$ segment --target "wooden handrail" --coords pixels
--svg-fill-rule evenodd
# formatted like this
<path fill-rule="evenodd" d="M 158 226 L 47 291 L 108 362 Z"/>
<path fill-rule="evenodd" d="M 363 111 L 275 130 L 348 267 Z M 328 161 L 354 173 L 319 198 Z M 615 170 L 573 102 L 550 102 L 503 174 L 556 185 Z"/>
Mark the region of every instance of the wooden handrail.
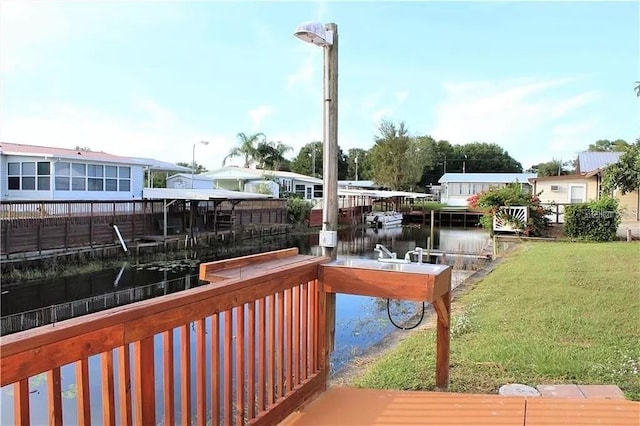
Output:
<path fill-rule="evenodd" d="M 327 258 L 297 255 L 297 251 L 285 250 L 224 263 L 210 266 L 209 270 L 222 275 L 222 281 L 180 292 L 2 337 L 0 345 L 0 386 L 14 385 L 14 423 L 29 424 L 29 378 L 47 372 L 47 405 L 48 421 L 52 424 L 71 421 L 62 417 L 60 368 L 71 363 L 76 365 L 77 404 L 76 423 L 91 423 L 90 382 L 102 382 L 102 411 L 104 424 L 132 424 L 154 424 L 162 420 L 156 418 L 156 377 L 162 377 L 161 412 L 166 424 L 173 424 L 179 412 L 182 422 L 190 424 L 192 414 L 197 424 L 224 422 L 230 424 L 277 422 L 314 394 L 324 389 L 328 364 L 324 355 L 325 342 L 320 327 L 324 326 L 323 296 L 318 289 L 318 268 Z M 89 366 L 89 358 L 100 354 L 100 378 Z M 181 369 L 180 393 L 175 396 L 173 378 L 175 368 Z M 190 407 L 193 391 L 196 395 L 197 407 Z M 280 348 L 275 358 L 270 356 L 273 348 Z M 195 370 L 196 380 L 191 383 L 191 373 Z M 207 412 L 207 394 L 212 408 Z M 157 355 L 162 357 L 162 363 L 156 364 Z M 190 358 L 195 352 L 195 364 Z M 254 268 L 257 261 L 262 267 Z"/>

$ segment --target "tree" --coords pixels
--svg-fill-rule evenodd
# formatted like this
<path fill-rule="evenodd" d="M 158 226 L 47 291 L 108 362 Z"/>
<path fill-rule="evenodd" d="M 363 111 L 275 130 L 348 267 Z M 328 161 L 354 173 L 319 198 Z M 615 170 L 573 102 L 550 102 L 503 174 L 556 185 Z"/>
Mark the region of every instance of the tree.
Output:
<path fill-rule="evenodd" d="M 286 153 L 294 149 L 290 146 L 285 144 L 280 141 L 275 142 L 271 141 L 261 141 L 256 148 L 256 154 L 255 158 L 258 168 L 272 170 L 280 170 L 281 166 L 286 160 L 284 156 Z"/>
<path fill-rule="evenodd" d="M 531 173 L 537 173 L 538 177 L 567 175 L 570 171 L 566 168 L 571 162 L 562 162 L 561 160 L 553 158 L 551 161 L 534 165 L 527 171 Z"/>
<path fill-rule="evenodd" d="M 371 179 L 371 166 L 369 158 L 369 151 L 359 148 L 348 149 L 346 163 L 347 161 L 347 174 L 346 179 L 351 180 L 359 179 L 357 180 L 367 180 Z M 356 174 L 356 157 L 357 159 L 357 177 Z"/>
<path fill-rule="evenodd" d="M 617 162 L 608 166 L 604 169 L 603 190 L 611 194 L 615 188 L 620 190 L 623 195 L 630 192 L 636 191 L 640 191 L 640 138 L 638 138 L 634 144 L 630 145 L 627 151 L 622 154 Z"/>
<path fill-rule="evenodd" d="M 627 150 L 631 145 L 623 139 L 619 139 L 612 141 L 606 139 L 604 140 L 598 140 L 594 143 L 589 145 L 588 151 L 605 152 L 623 152 Z"/>
<path fill-rule="evenodd" d="M 379 184 L 393 190 L 407 189 L 415 185 L 420 179 L 422 172 L 419 162 L 415 158 L 419 153 L 419 149 L 410 136 L 404 122 L 400 122 L 397 126 L 393 123 L 383 119 L 379 126 L 379 134 L 375 139 L 374 145 L 370 151 L 372 172 L 374 180 Z"/>
<path fill-rule="evenodd" d="M 247 134 L 241 132 L 237 134 L 239 146 L 232 148 L 228 155 L 223 160 L 223 167 L 229 158 L 242 157 L 244 161 L 243 167 L 248 168 L 259 158 L 258 147 L 261 143 L 265 143 L 266 136 L 263 133 Z"/>
<path fill-rule="evenodd" d="M 635 83 L 636 85 L 634 89 L 636 92 L 637 97 L 640 97 L 640 81 L 636 81 Z"/>
<path fill-rule="evenodd" d="M 296 157 L 291 162 L 291 171 L 297 173 L 318 178 L 322 178 L 323 168 L 323 143 L 319 141 L 315 141 L 307 144 L 302 147 Z M 348 171 L 347 157 L 339 146 L 338 148 L 337 158 L 338 164 L 338 180 L 346 179 Z"/>
<path fill-rule="evenodd" d="M 450 172 L 463 172 L 463 168 L 466 173 L 521 173 L 523 170 L 521 163 L 513 158 L 501 147 L 494 143 L 483 143 L 475 142 L 462 145 L 457 145 L 453 146 L 453 158 L 447 160 L 447 170 Z"/>
<path fill-rule="evenodd" d="M 189 168 L 190 169 L 194 171 L 194 174 L 198 174 L 207 172 L 208 170 L 203 165 L 199 164 L 196 162 L 192 163 L 184 162 L 177 162 L 176 165 Z"/>
<path fill-rule="evenodd" d="M 291 171 L 301 174 L 314 177 L 318 177 L 322 175 L 323 144 L 319 141 L 314 141 L 303 146 L 296 157 L 291 161 Z"/>

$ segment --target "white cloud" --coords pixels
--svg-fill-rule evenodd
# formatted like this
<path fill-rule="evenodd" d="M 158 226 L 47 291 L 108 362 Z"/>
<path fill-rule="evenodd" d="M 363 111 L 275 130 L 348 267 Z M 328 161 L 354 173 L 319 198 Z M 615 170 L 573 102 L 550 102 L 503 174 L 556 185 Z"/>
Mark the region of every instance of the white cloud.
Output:
<path fill-rule="evenodd" d="M 14 116 L 4 113 L 0 118 L 0 140 L 17 143 L 68 148 L 79 146 L 85 146 L 97 151 L 103 151 L 118 155 L 140 157 L 148 157 L 170 162 L 191 162 L 193 145 L 202 139 L 210 142 L 208 146 L 199 146 L 196 150 L 196 161 L 210 168 L 219 167 L 223 159 L 235 142 L 234 138 L 208 133 L 200 129 L 193 129 L 180 122 L 174 114 L 150 99 L 139 98 L 134 103 L 145 113 L 138 117 L 115 116 L 83 106 L 58 103 L 44 105 L 23 116 Z"/>
<path fill-rule="evenodd" d="M 594 101 L 599 96 L 594 92 L 587 92 L 572 96 L 562 96 L 548 90 L 565 86 L 571 79 L 546 81 L 528 81 L 444 83 L 446 97 L 436 108 L 436 120 L 433 131 L 433 136 L 457 143 L 463 143 L 475 140 L 485 140 L 500 143 L 508 142 L 533 130 L 544 124 L 548 124 Z"/>
<path fill-rule="evenodd" d="M 444 82 L 445 98 L 435 108 L 435 122 L 431 133 L 434 138 L 447 140 L 453 143 L 465 143 L 477 141 L 498 143 L 513 156 L 522 160 L 525 167 L 531 162 L 548 161 L 553 155 L 568 158 L 576 151 L 585 147 L 585 143 L 593 138 L 589 134 L 595 126 L 591 117 L 583 115 L 577 118 L 575 114 L 599 98 L 599 94 L 592 91 L 584 91 L 580 93 L 570 93 L 568 85 L 577 81 L 574 77 L 554 80 L 532 80 Z"/>
<path fill-rule="evenodd" d="M 259 130 L 261 127 L 264 120 L 269 116 L 275 113 L 275 109 L 270 106 L 262 105 L 248 111 L 249 118 L 251 118 L 254 129 Z"/>

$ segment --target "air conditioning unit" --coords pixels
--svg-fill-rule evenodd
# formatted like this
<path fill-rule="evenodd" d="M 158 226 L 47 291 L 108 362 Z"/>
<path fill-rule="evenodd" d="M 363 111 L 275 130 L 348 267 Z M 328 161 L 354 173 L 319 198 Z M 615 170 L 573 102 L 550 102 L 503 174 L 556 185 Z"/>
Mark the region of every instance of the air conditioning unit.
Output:
<path fill-rule="evenodd" d="M 551 185 L 551 191 L 557 192 L 558 190 L 559 192 L 559 186 L 557 185 Z"/>

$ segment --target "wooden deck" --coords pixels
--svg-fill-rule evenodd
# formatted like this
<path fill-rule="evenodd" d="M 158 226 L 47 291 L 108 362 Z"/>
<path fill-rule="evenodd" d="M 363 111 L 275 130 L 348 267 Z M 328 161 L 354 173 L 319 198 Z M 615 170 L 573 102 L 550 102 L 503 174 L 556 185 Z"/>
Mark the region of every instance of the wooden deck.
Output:
<path fill-rule="evenodd" d="M 285 426 L 380 425 L 522 425 L 530 426 L 543 425 L 581 425 L 638 426 L 640 422 L 640 403 L 624 400 L 528 397 L 407 391 L 392 391 L 335 387 L 329 389 L 300 412 L 293 413 L 281 425 Z"/>

